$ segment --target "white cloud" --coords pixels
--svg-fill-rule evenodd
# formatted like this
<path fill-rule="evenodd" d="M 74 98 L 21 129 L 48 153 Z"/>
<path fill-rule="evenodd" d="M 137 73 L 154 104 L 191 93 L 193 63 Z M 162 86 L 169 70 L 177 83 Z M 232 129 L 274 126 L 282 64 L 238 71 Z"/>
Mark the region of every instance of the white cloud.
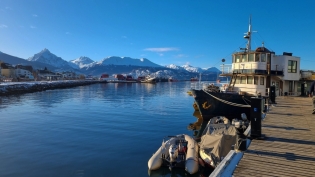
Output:
<path fill-rule="evenodd" d="M 4 24 L 0 24 L 0 28 L 7 28 L 8 26 Z"/>
<path fill-rule="evenodd" d="M 165 47 L 163 48 L 148 48 L 144 49 L 145 51 L 158 52 L 166 52 L 172 51 L 176 51 L 180 50 L 177 48 L 169 47 Z"/>
<path fill-rule="evenodd" d="M 190 62 L 186 62 L 185 65 L 190 65 Z"/>
<path fill-rule="evenodd" d="M 35 29 L 36 27 L 31 25 L 30 28 Z"/>
<path fill-rule="evenodd" d="M 32 14 L 33 17 L 38 17 L 38 15 L 36 14 Z"/>
<path fill-rule="evenodd" d="M 159 56 L 164 56 L 164 54 L 163 53 L 159 53 Z"/>

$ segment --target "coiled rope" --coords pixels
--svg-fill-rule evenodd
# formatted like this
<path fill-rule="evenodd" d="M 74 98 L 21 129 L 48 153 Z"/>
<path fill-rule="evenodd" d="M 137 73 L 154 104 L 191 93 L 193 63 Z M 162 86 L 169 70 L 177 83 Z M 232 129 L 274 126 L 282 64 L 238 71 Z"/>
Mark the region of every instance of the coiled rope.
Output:
<path fill-rule="evenodd" d="M 227 101 L 216 97 L 211 94 L 205 90 L 203 90 L 203 91 L 212 97 L 218 100 L 219 101 L 224 102 L 222 103 L 228 104 L 232 106 L 241 107 L 246 107 L 250 108 L 251 106 L 252 105 L 247 105 L 239 104 Z"/>

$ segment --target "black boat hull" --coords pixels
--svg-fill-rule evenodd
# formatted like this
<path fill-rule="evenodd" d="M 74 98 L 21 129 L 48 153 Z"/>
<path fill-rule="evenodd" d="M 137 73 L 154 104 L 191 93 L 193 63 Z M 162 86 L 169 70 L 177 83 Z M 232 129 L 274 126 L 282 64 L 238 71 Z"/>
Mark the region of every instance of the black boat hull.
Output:
<path fill-rule="evenodd" d="M 195 102 L 204 121 L 207 121 L 216 116 L 224 116 L 229 119 L 231 120 L 235 118 L 241 119 L 241 113 L 245 113 L 249 119 L 250 113 L 250 100 L 251 96 L 248 96 L 231 93 L 214 92 L 210 92 L 208 93 L 203 90 L 197 90 L 191 89 L 191 93 L 195 100 Z M 236 106 L 231 104 L 229 103 L 234 103 L 239 104 Z M 247 107 L 242 107 L 242 105 L 247 105 Z M 226 101 L 228 102 L 222 102 L 222 100 Z"/>

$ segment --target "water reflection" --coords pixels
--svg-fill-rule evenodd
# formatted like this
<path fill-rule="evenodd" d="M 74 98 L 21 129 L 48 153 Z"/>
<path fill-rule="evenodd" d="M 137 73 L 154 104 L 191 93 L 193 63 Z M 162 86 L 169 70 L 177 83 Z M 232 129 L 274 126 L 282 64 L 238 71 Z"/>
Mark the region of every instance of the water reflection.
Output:
<path fill-rule="evenodd" d="M 188 123 L 195 119 L 190 116 L 193 109 L 191 105 L 192 98 L 185 94 L 190 87 L 190 82 L 174 83 L 141 84 L 135 83 L 100 84 L 64 89 L 52 90 L 5 97 L 0 97 L 0 154 L 1 160 L 0 176 L 67 176 L 80 175 L 84 169 L 84 176 L 148 176 L 147 163 L 150 157 L 161 145 L 162 138 L 169 135 L 185 134 L 192 135 L 186 128 Z M 179 176 L 186 173 L 183 168 L 178 171 L 167 172 L 169 176 Z M 122 159 L 112 154 L 120 154 L 125 160 L 124 170 L 121 170 Z"/>

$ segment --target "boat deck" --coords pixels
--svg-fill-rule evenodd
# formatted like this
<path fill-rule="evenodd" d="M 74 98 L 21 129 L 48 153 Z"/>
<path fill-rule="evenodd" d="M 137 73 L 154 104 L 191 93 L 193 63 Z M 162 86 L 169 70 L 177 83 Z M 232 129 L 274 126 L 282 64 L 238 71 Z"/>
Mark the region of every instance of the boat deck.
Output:
<path fill-rule="evenodd" d="M 262 123 L 262 134 L 266 136 L 264 140 L 253 140 L 235 170 L 233 176 L 295 176 L 315 176 L 315 114 L 312 114 L 312 98 L 306 97 L 277 97 L 276 100 L 277 104 L 271 107 L 271 109 L 266 118 Z"/>

